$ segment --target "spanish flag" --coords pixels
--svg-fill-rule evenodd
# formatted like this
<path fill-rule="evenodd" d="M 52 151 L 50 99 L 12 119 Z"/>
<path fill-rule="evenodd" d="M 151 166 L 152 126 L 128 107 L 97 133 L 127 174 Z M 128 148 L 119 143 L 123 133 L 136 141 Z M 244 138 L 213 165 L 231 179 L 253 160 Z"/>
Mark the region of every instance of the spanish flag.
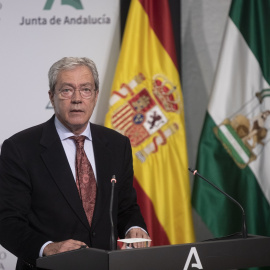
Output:
<path fill-rule="evenodd" d="M 177 61 L 168 0 L 132 0 L 129 11 L 120 53 L 109 102 L 109 110 L 106 116 L 105 125 L 129 137 L 132 146 L 134 171 L 134 185 L 137 191 L 138 201 L 145 219 L 153 246 L 186 243 L 194 241 L 194 235 L 191 211 L 189 179 L 184 118 L 183 101 L 177 66 Z"/>

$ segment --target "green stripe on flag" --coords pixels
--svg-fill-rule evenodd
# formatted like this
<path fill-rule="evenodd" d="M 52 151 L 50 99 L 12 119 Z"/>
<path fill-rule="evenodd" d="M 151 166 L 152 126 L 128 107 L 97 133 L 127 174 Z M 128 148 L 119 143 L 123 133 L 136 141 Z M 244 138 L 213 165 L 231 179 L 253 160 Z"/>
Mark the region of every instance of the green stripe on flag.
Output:
<path fill-rule="evenodd" d="M 265 79 L 270 85 L 270 35 L 269 31 L 270 19 L 270 0 L 236 0 L 232 2 L 230 12 L 230 16 L 232 20 L 238 28 L 242 34 L 248 45 L 257 59 L 260 65 Z"/>

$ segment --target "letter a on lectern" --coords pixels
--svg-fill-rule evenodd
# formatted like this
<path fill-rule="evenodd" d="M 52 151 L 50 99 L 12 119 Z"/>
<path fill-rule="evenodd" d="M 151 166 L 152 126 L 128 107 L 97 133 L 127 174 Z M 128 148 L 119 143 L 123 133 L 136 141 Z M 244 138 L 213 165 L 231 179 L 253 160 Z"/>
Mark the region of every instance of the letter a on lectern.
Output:
<path fill-rule="evenodd" d="M 201 262 L 196 249 L 195 247 L 192 247 L 189 253 L 187 260 L 185 264 L 185 266 L 183 270 L 188 270 L 188 268 L 190 264 L 192 257 L 193 255 L 195 258 L 196 263 L 192 263 L 191 267 L 193 268 L 202 269 L 203 269 Z"/>

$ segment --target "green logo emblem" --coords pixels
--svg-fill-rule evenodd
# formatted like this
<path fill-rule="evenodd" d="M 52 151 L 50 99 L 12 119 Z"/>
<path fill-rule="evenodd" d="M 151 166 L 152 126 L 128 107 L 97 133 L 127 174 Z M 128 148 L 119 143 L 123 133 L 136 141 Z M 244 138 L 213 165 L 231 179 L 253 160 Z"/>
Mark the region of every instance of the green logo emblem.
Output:
<path fill-rule="evenodd" d="M 61 4 L 64 5 L 69 5 L 75 8 L 76 9 L 83 9 L 83 7 L 80 0 L 61 0 Z M 45 6 L 44 5 L 44 10 L 50 10 L 55 0 L 47 0 Z"/>

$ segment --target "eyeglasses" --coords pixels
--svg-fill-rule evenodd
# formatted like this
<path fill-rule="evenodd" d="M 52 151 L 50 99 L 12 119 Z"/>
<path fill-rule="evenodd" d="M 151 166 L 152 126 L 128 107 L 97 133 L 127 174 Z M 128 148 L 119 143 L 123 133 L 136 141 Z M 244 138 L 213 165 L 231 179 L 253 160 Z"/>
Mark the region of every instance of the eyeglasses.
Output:
<path fill-rule="evenodd" d="M 60 96 L 64 99 L 71 99 L 75 92 L 75 91 L 79 91 L 82 98 L 87 99 L 93 98 L 92 97 L 96 91 L 95 89 L 87 88 L 87 87 L 77 90 L 76 90 L 73 88 L 66 87 L 64 88 L 59 90 Z"/>

